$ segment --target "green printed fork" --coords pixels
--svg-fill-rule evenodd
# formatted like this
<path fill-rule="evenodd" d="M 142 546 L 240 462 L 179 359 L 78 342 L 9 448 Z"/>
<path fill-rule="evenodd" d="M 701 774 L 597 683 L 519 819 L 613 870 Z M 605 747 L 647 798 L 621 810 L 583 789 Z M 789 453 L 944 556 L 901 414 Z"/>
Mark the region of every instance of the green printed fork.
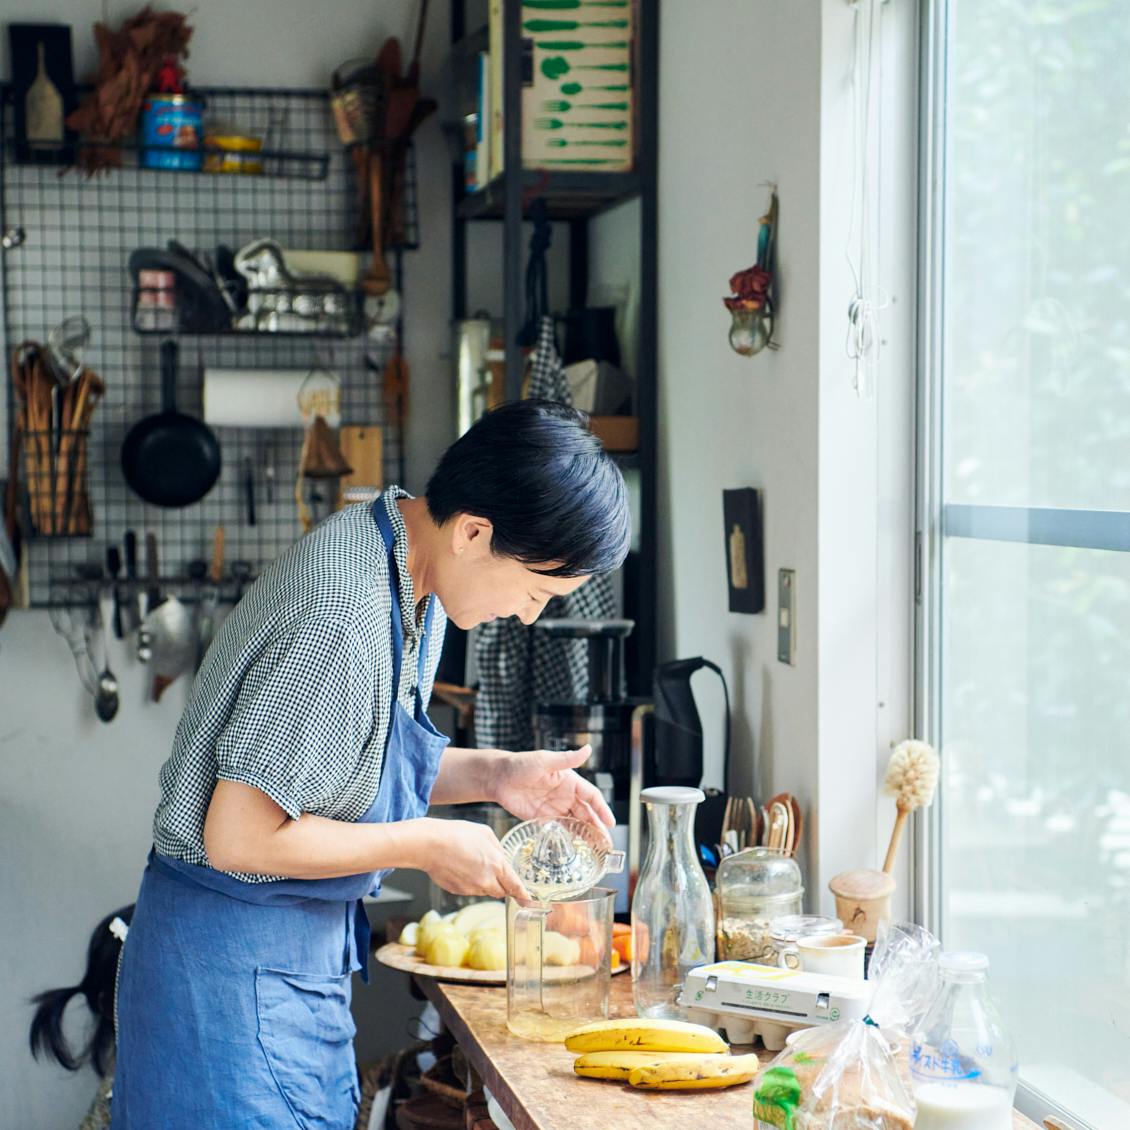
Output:
<path fill-rule="evenodd" d="M 553 137 L 546 140 L 545 144 L 552 148 L 561 148 L 570 147 L 574 148 L 607 147 L 621 148 L 626 147 L 628 143 L 626 139 L 585 139 L 581 140 L 575 139 L 571 140 Z"/>
<path fill-rule="evenodd" d="M 588 28 L 627 29 L 629 25 L 628 19 L 618 19 L 593 21 L 560 20 L 535 18 L 527 20 L 523 23 L 523 28 L 533 34 L 543 33 L 576 31 Z"/>
<path fill-rule="evenodd" d="M 557 118 L 543 118 L 535 119 L 535 128 L 541 130 L 556 130 L 565 128 L 582 129 L 608 129 L 623 130 L 627 128 L 627 123 L 622 121 L 618 122 L 574 122 L 566 123 Z"/>
<path fill-rule="evenodd" d="M 630 108 L 628 102 L 612 102 L 608 103 L 578 103 L 575 108 L 582 109 L 592 109 L 627 112 Z M 550 112 L 565 113 L 574 108 L 574 104 L 566 100 L 548 100 L 543 103 L 543 111 Z"/>

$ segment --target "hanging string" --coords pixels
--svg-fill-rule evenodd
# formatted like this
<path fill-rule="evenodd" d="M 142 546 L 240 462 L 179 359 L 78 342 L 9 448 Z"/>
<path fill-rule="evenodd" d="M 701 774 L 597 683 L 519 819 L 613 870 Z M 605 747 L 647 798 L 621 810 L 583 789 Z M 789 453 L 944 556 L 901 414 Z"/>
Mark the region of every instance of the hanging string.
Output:
<path fill-rule="evenodd" d="M 878 243 L 875 207 L 882 181 L 881 155 L 883 86 L 881 16 L 886 0 L 848 0 L 854 10 L 854 32 L 852 82 L 852 166 L 850 219 L 845 254 L 854 287 L 847 311 L 848 321 L 845 349 L 853 364 L 853 387 L 859 399 L 870 399 L 875 396 L 880 348 L 879 314 L 888 304 L 889 298 L 878 282 Z M 886 502 L 883 485 L 877 479 L 874 500 L 874 528 L 876 543 L 873 583 L 874 608 L 879 608 L 889 592 L 882 547 L 883 513 Z M 881 657 L 885 650 L 877 634 L 872 661 L 874 686 L 880 708 L 888 695 L 891 686 L 884 684 Z M 885 723 L 875 714 L 876 739 L 883 733 Z M 877 437 L 876 470 L 881 464 L 882 441 Z M 868 1015 L 863 1022 L 872 1026 L 877 1023 Z"/>
<path fill-rule="evenodd" d="M 874 113 L 873 76 L 880 109 L 882 85 L 881 16 L 884 0 L 854 0 L 852 87 L 852 169 L 848 233 L 844 254 L 853 280 L 853 292 L 847 309 L 848 323 L 845 345 L 846 354 L 854 362 L 853 387 L 860 398 L 868 399 L 874 395 L 879 353 L 878 314 L 888 303 L 877 283 L 877 249 L 874 204 L 880 169 L 879 148 L 874 139 L 881 135 L 881 117 Z"/>

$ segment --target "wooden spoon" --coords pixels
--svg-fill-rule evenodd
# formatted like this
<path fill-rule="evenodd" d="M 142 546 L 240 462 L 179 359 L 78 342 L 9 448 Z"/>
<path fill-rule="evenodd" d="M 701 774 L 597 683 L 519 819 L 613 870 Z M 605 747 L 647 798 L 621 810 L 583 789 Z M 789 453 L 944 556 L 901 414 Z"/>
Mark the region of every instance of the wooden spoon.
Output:
<path fill-rule="evenodd" d="M 391 275 L 384 257 L 382 230 L 383 222 L 383 163 L 380 148 L 376 146 L 368 150 L 369 201 L 373 247 L 373 257 L 362 279 L 362 289 L 366 295 L 379 296 L 386 294 L 391 287 Z"/>
<path fill-rule="evenodd" d="M 91 370 L 85 368 L 80 378 L 72 414 L 67 425 L 71 431 L 69 438 L 73 451 L 74 467 L 70 469 L 72 487 L 64 529 L 68 534 L 90 534 L 90 515 L 85 487 L 88 456 L 89 436 L 85 434 L 89 430 L 94 410 L 107 389 L 99 376 Z"/>
<path fill-rule="evenodd" d="M 793 838 L 793 853 L 798 849 L 802 841 L 803 820 L 801 807 L 799 802 L 796 797 L 791 794 L 787 794 L 787 804 L 789 805 L 792 815 L 791 823 Z"/>
<path fill-rule="evenodd" d="M 384 392 L 387 421 L 397 427 L 403 427 L 407 417 L 409 369 L 408 363 L 398 350 L 384 367 Z"/>
<path fill-rule="evenodd" d="M 795 818 L 797 806 L 794 798 L 789 793 L 782 793 L 772 798 L 770 802 L 770 812 L 779 815 L 782 809 L 785 813 L 786 823 L 782 845 L 782 850 L 787 854 L 793 854 L 799 842 L 799 827 Z"/>
<path fill-rule="evenodd" d="M 770 803 L 770 828 L 768 845 L 771 849 L 784 852 L 785 848 L 789 822 L 789 813 L 787 807 L 778 801 Z"/>
<path fill-rule="evenodd" d="M 383 188 L 387 138 L 387 122 L 391 92 L 400 79 L 401 57 L 399 40 L 391 36 L 382 46 L 376 60 L 377 94 L 376 119 L 368 152 L 368 167 L 369 203 L 373 242 L 373 259 L 362 280 L 362 288 L 365 294 L 379 296 L 387 292 L 391 284 L 391 276 L 384 258 L 382 229 L 384 216 Z"/>

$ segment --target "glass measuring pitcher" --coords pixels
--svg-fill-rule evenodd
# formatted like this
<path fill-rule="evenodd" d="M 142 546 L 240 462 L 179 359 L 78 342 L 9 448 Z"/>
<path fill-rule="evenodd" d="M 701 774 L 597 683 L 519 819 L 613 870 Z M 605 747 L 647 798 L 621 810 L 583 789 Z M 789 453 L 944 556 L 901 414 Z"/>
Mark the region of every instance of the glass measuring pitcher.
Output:
<path fill-rule="evenodd" d="M 507 1027 L 517 1036 L 547 1042 L 560 1041 L 572 1028 L 608 1017 L 614 890 L 595 888 L 583 894 L 551 902 L 523 902 L 509 896 L 506 900 L 507 928 Z"/>

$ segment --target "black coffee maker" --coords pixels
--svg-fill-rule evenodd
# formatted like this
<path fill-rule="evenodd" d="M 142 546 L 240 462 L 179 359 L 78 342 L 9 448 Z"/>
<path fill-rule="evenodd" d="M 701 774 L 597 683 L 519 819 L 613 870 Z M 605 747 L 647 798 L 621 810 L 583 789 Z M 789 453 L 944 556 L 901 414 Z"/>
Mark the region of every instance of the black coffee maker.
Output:
<path fill-rule="evenodd" d="M 642 782 L 644 725 L 651 710 L 650 700 L 625 695 L 625 643 L 635 624 L 632 620 L 560 619 L 539 620 L 534 627 L 563 643 L 585 648 L 588 679 L 584 701 L 536 703 L 534 710 L 534 730 L 538 747 L 549 750 L 576 749 L 589 744 L 593 753 L 577 771 L 597 786 L 614 814 L 615 825 L 610 831 L 614 848 L 628 852 L 629 870 L 619 875 L 606 876 L 603 884 L 617 890 L 616 913 L 629 911 L 632 879 L 639 873 L 640 819 L 639 794 Z"/>
<path fill-rule="evenodd" d="M 625 695 L 624 662 L 624 645 L 635 624 L 627 619 L 601 620 L 561 618 L 537 621 L 536 629 L 559 641 L 584 641 L 587 646 L 588 689 L 583 702 L 540 702 L 535 705 L 534 718 L 535 739 L 538 747 L 549 750 L 575 749 L 589 744 L 593 753 L 579 771 L 596 785 L 615 812 L 617 802 L 627 800 L 629 789 L 632 714 L 640 702 Z"/>
<path fill-rule="evenodd" d="M 614 846 L 628 851 L 629 869 L 620 882 L 605 880 L 623 891 L 616 910 L 626 910 L 642 856 L 643 823 L 640 796 L 642 788 L 657 785 L 701 786 L 703 771 L 703 733 L 691 683 L 692 675 L 706 667 L 720 677 L 726 697 L 723 791 L 710 789 L 696 814 L 696 841 L 710 845 L 718 842 L 729 781 L 730 712 L 728 690 L 723 672 L 715 663 L 701 657 L 671 661 L 655 668 L 653 700 L 625 695 L 624 645 L 635 624 L 630 620 L 550 619 L 537 621 L 536 629 L 557 639 L 587 643 L 588 689 L 584 702 L 541 702 L 534 707 L 535 740 L 540 748 L 551 750 L 574 749 L 591 744 L 592 755 L 577 771 L 598 786 L 614 814 L 617 826 L 612 830 Z"/>

